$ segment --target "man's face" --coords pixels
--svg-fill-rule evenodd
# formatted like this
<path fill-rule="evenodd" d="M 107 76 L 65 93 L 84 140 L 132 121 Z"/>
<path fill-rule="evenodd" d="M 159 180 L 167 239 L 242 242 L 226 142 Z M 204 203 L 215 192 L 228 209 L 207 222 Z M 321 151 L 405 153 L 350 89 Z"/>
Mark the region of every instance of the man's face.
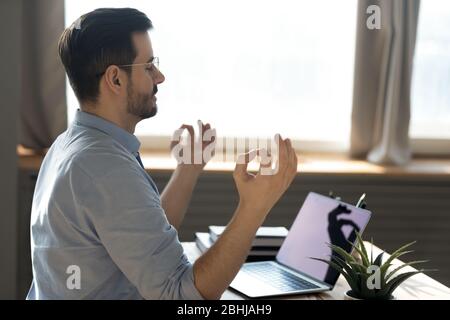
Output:
<path fill-rule="evenodd" d="M 127 90 L 127 112 L 142 119 L 146 119 L 155 116 L 157 112 L 156 95 L 158 90 L 157 85 L 163 82 L 165 79 L 164 75 L 153 65 L 140 65 L 132 67 L 130 81 Z M 133 64 L 139 64 L 151 62 L 153 58 L 153 51 L 148 33 L 135 33 L 133 36 L 133 41 L 137 54 Z"/>

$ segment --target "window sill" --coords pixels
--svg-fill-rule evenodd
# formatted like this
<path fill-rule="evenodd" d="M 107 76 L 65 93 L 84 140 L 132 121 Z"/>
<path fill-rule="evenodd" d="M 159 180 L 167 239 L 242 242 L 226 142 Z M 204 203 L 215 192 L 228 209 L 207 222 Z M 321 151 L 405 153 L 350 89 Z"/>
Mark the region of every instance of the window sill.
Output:
<path fill-rule="evenodd" d="M 298 171 L 302 174 L 368 175 L 416 176 L 450 176 L 450 158 L 421 158 L 413 159 L 408 165 L 401 167 L 372 164 L 364 160 L 360 160 L 350 159 L 347 155 L 340 154 L 298 153 L 299 162 Z M 176 161 L 166 152 L 142 151 L 141 157 L 146 169 L 154 171 L 172 171 L 176 166 Z M 19 147 L 17 151 L 19 159 L 19 166 L 21 169 L 38 170 L 42 162 L 45 152 L 37 153 Z M 230 172 L 234 170 L 235 165 L 235 161 L 222 161 L 223 157 L 217 157 L 212 159 L 204 169 L 208 172 Z M 258 165 L 252 162 L 249 166 L 249 170 L 256 170 Z"/>
<path fill-rule="evenodd" d="M 402 167 L 381 165 L 372 164 L 364 160 L 360 160 L 350 159 L 347 155 L 336 154 L 302 153 L 297 155 L 299 159 L 298 172 L 304 174 L 326 174 L 349 175 L 397 175 L 401 176 L 444 175 L 450 176 L 450 159 L 414 159 L 407 165 Z M 176 161 L 167 154 L 161 153 L 144 152 L 140 154 L 145 167 L 151 170 L 161 170 L 165 171 L 174 169 L 176 165 Z M 213 158 L 205 168 L 205 171 L 222 172 L 229 172 L 234 170 L 235 166 L 235 161 L 218 161 Z M 248 165 L 250 170 L 257 170 L 258 166 L 255 162 Z"/>

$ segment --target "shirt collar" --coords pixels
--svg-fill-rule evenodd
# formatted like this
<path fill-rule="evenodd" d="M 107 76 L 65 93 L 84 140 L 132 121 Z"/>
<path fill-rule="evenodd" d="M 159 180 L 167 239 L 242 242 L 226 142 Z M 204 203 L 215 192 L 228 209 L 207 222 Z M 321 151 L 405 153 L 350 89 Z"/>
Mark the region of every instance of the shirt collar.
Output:
<path fill-rule="evenodd" d="M 140 143 L 136 136 L 121 128 L 115 124 L 102 118 L 86 112 L 84 112 L 78 109 L 75 116 L 75 123 L 85 126 L 93 128 L 103 132 L 110 136 L 117 141 L 122 145 L 131 153 L 136 156 L 140 147 Z"/>

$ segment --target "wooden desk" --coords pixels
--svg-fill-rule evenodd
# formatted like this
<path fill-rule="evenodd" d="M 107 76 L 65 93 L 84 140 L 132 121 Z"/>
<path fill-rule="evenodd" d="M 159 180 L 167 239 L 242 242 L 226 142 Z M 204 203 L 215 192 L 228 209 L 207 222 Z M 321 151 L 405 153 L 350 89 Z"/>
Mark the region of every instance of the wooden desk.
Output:
<path fill-rule="evenodd" d="M 394 292 L 395 298 L 399 300 L 450 300 L 450 289 L 444 285 L 424 274 L 419 274 L 410 278 L 400 285 Z M 344 299 L 344 293 L 350 289 L 343 276 L 340 276 L 336 285 L 333 290 L 325 293 L 300 295 L 288 296 L 280 298 L 273 298 L 271 299 L 316 300 L 340 300 Z M 188 258 L 192 263 L 199 257 L 201 253 L 194 242 L 184 242 L 183 247 Z M 220 299 L 225 300 L 244 300 L 246 297 L 232 290 L 226 290 Z M 374 256 L 378 255 L 381 251 L 378 247 L 374 246 Z M 394 266 L 403 263 L 397 259 L 393 261 Z M 409 271 L 414 271 L 415 269 L 408 266 L 402 270 Z M 388 258 L 389 254 L 384 254 L 384 260 Z"/>

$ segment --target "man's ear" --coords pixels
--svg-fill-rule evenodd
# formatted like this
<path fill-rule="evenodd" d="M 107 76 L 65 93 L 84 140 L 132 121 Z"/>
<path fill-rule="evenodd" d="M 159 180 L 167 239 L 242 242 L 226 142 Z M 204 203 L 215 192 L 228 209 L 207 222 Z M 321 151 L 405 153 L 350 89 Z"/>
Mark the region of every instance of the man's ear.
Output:
<path fill-rule="evenodd" d="M 104 76 L 107 86 L 110 90 L 117 94 L 119 94 L 122 89 L 123 86 L 122 73 L 120 69 L 116 66 L 112 65 L 106 69 Z"/>

